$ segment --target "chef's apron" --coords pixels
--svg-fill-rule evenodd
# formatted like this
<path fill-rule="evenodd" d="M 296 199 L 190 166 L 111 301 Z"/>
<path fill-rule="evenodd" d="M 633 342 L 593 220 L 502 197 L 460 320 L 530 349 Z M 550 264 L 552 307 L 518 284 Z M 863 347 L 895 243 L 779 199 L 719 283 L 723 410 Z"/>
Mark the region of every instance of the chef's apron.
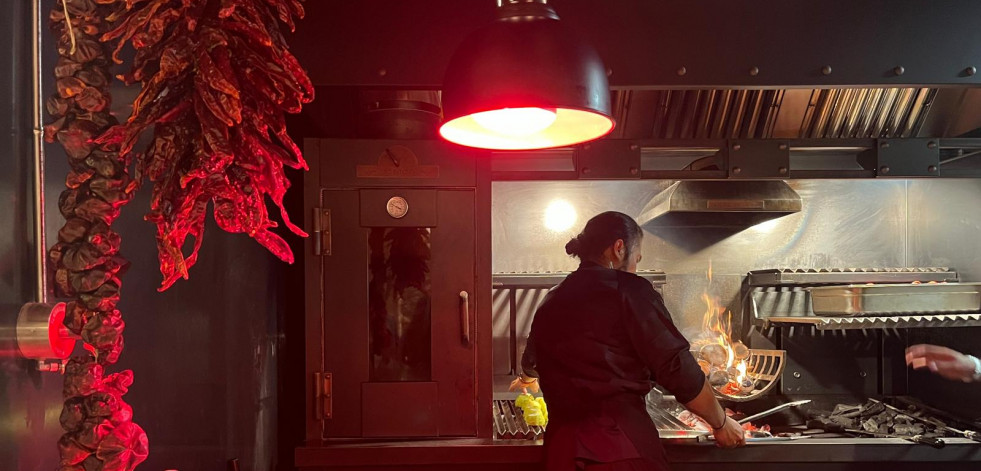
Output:
<path fill-rule="evenodd" d="M 638 468 L 635 461 L 629 468 L 653 471 L 669 471 L 669 467 L 655 426 L 646 411 L 645 402 L 642 396 L 624 394 L 604 400 L 589 411 L 561 410 L 551 406 L 550 420 L 544 437 L 545 471 L 565 471 L 580 470 L 590 463 L 611 463 L 641 459 L 646 467 Z"/>

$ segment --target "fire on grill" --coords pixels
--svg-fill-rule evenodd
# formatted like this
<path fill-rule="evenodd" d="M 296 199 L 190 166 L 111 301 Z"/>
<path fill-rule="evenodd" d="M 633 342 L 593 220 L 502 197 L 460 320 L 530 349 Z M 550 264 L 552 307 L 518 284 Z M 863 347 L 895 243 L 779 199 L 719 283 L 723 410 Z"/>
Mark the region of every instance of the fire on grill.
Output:
<path fill-rule="evenodd" d="M 701 337 L 693 342 L 693 352 L 700 367 L 714 389 L 721 394 L 728 396 L 746 395 L 756 390 L 756 383 L 747 373 L 750 350 L 741 342 L 732 340 L 732 313 L 719 303 L 719 298 L 709 293 L 707 288 L 701 296 L 706 305 L 706 311 L 703 316 L 703 325 Z M 712 268 L 710 262 L 707 274 L 707 279 L 710 285 L 712 281 Z"/>

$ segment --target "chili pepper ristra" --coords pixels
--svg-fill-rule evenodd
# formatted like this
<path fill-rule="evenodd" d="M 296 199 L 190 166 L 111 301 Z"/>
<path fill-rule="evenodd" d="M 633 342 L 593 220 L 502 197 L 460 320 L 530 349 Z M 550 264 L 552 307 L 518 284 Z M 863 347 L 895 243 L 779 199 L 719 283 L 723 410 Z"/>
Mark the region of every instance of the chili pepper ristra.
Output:
<path fill-rule="evenodd" d="M 296 113 L 313 98 L 313 85 L 288 48 L 280 30 L 280 22 L 291 29 L 304 12 L 300 0 L 57 0 L 48 18 L 61 55 L 55 69 L 57 91 L 45 104 L 54 121 L 45 127 L 45 139 L 62 143 L 72 167 L 58 206 L 67 220 L 50 252 L 58 295 L 71 298 L 64 324 L 82 338 L 90 354 L 73 357 L 66 367 L 64 391 L 66 401 L 60 420 L 66 432 L 59 442 L 62 471 L 120 471 L 133 469 L 148 456 L 147 435 L 132 420 L 132 408 L 121 399 L 134 379 L 131 371 L 105 373 L 122 352 L 124 323 L 116 306 L 126 261 L 119 256 L 120 237 L 109 227 L 145 179 L 153 183 L 151 207 L 145 218 L 157 226 L 157 247 L 163 281 L 161 291 L 187 275 L 197 258 L 209 205 L 219 227 L 228 232 L 246 233 L 285 262 L 294 261 L 286 241 L 270 230 L 278 226 L 266 211 L 266 197 L 278 208 L 284 224 L 296 235 L 307 235 L 290 221 L 282 203 L 289 185 L 283 166 L 307 169 L 300 150 L 286 132 L 285 113 Z M 128 84 L 139 82 L 142 87 L 127 121 L 120 124 L 109 113 L 110 59 L 121 64 L 120 52 L 129 45 L 136 51 L 127 71 L 117 77 Z M 151 130 L 150 143 L 144 150 L 133 149 L 142 135 Z M 188 237 L 195 239 L 191 251 L 185 255 L 183 248 Z"/>

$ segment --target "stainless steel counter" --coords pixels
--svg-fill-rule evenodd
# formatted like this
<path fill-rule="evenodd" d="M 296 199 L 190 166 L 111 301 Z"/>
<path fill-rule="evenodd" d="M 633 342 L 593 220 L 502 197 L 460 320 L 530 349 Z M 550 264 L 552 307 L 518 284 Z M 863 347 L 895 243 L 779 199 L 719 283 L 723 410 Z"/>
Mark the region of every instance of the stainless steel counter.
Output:
<path fill-rule="evenodd" d="M 785 470 L 788 463 L 807 463 L 827 466 L 821 469 L 845 469 L 858 465 L 868 467 L 872 463 L 888 463 L 891 469 L 902 469 L 906 464 L 920 466 L 920 470 L 931 469 L 926 463 L 943 463 L 944 469 L 957 469 L 961 466 L 981 466 L 981 444 L 964 439 L 947 439 L 948 445 L 941 450 L 896 439 L 828 439 L 810 438 L 791 442 L 753 443 L 743 448 L 732 450 L 720 449 L 709 443 L 698 444 L 664 441 L 665 450 L 672 465 L 679 469 L 679 465 L 731 463 L 751 465 L 758 469 L 766 469 L 759 466 L 781 465 Z M 429 469 L 440 467 L 467 469 L 471 466 L 482 466 L 492 470 L 496 464 L 502 469 L 526 469 L 521 465 L 537 465 L 542 458 L 541 441 L 521 440 L 517 441 L 470 439 L 454 440 L 432 440 L 376 443 L 313 443 L 297 449 L 296 464 L 299 469 L 307 471 L 319 469 L 383 469 L 388 466 L 399 466 L 403 469 L 422 467 Z"/>

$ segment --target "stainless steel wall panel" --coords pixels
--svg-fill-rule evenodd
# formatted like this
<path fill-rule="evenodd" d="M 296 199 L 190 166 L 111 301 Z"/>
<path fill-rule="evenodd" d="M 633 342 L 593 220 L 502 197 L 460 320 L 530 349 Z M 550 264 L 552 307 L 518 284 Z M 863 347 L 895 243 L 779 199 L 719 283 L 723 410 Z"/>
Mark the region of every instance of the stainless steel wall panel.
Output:
<path fill-rule="evenodd" d="M 689 336 L 697 335 L 705 308 L 700 295 L 708 288 L 737 313 L 742 278 L 749 270 L 785 267 L 804 268 L 907 267 L 907 224 L 906 181 L 838 180 L 801 180 L 788 182 L 803 198 L 803 211 L 735 232 L 727 229 L 698 227 L 651 228 L 645 232 L 641 269 L 663 270 L 669 275 L 664 290 L 665 300 L 680 328 Z M 495 272 L 537 272 L 574 270 L 578 262 L 564 253 L 564 244 L 579 231 L 590 217 L 606 210 L 618 210 L 636 217 L 651 198 L 673 182 L 647 180 L 612 182 L 495 182 L 493 198 L 493 259 Z M 543 221 L 549 204 L 558 198 L 568 201 L 578 212 L 576 222 L 567 231 L 555 232 L 545 227 Z M 715 283 L 708 284 L 705 275 L 711 262 Z M 939 261 L 922 260 L 919 265 L 937 265 Z M 979 195 L 973 196 L 975 203 L 981 203 L 981 189 L 979 185 Z M 519 328 L 518 339 L 528 335 Z"/>
<path fill-rule="evenodd" d="M 928 263 L 938 266 L 948 266 L 957 269 L 962 281 L 981 281 L 981 179 L 936 181 L 909 180 L 908 212 L 909 230 L 908 258 L 911 266 L 923 266 Z"/>

